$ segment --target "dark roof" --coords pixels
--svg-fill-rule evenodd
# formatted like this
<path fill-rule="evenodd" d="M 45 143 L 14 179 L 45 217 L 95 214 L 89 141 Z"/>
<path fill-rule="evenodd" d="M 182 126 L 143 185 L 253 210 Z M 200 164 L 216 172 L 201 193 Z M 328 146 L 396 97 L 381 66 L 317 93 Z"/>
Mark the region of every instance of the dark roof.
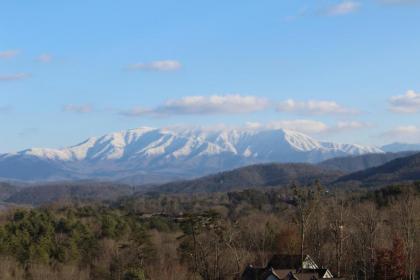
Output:
<path fill-rule="evenodd" d="M 302 265 L 301 255 L 295 255 L 275 254 L 271 259 L 267 265 L 267 267 L 271 267 L 274 269 L 293 269 L 298 270 Z"/>
<path fill-rule="evenodd" d="M 326 268 L 319 268 L 307 254 L 304 258 L 304 267 L 313 267 L 311 268 L 306 268 L 302 269 L 301 255 L 295 255 L 277 254 L 272 257 L 265 268 L 249 266 L 247 267 L 242 275 L 241 280 L 266 280 L 272 274 L 275 278 L 273 279 L 292 279 L 307 280 L 320 279 L 328 272 L 331 277 L 330 271 Z M 337 278 L 329 278 L 332 280 Z"/>
<path fill-rule="evenodd" d="M 328 270 L 329 269 L 323 268 L 319 268 L 317 269 L 301 269 L 300 272 L 305 273 L 312 273 L 317 274 L 319 278 L 323 277 Z"/>
<path fill-rule="evenodd" d="M 301 280 L 318 280 L 318 277 L 316 277 L 316 274 L 310 273 L 298 273 L 293 275 L 296 276 L 296 279 Z"/>
<path fill-rule="evenodd" d="M 248 266 L 247 266 L 241 277 L 241 280 L 259 280 L 266 270 L 266 268 L 257 268 L 250 265 Z"/>
<path fill-rule="evenodd" d="M 267 279 L 270 275 L 272 275 L 278 279 L 280 280 L 271 268 L 256 268 L 250 265 L 246 268 L 241 277 L 241 280 L 263 280 Z"/>

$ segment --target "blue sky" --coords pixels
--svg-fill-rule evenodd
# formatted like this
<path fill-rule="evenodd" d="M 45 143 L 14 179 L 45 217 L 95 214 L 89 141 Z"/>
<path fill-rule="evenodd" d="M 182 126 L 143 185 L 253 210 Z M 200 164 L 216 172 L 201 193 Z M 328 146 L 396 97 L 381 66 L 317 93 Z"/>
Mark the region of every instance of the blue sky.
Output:
<path fill-rule="evenodd" d="M 207 1 L 160 0 L 154 1 L 125 0 L 121 1 L 87 0 L 59 1 L 6 1 L 2 2 L 0 13 L 0 152 L 15 151 L 30 147 L 60 147 L 75 144 L 90 136 L 142 126 L 170 127 L 175 126 L 284 127 L 302 131 L 320 139 L 366 144 L 382 144 L 395 141 L 420 142 L 420 5 L 416 0 L 318 1 L 243 0 Z"/>

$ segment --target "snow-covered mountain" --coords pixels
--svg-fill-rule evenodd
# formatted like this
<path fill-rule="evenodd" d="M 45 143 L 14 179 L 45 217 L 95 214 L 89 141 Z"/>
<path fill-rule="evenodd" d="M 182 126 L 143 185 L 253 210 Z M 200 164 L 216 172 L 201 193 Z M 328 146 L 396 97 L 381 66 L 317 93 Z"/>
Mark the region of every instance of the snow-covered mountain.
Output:
<path fill-rule="evenodd" d="M 358 155 L 369 153 L 383 153 L 380 148 L 350 144 L 339 144 L 319 141 L 301 133 L 284 129 L 259 131 L 251 130 L 223 130 L 217 131 L 189 130 L 172 130 L 143 127 L 141 128 L 108 134 L 101 137 L 94 137 L 74 146 L 61 149 L 55 149 L 33 148 L 14 153 L 0 155 L 0 177 L 10 179 L 34 181 L 38 180 L 101 179 L 124 180 L 139 183 L 168 181 L 172 179 L 193 177 L 256 163 L 271 162 L 307 162 L 314 163 L 337 156 Z"/>

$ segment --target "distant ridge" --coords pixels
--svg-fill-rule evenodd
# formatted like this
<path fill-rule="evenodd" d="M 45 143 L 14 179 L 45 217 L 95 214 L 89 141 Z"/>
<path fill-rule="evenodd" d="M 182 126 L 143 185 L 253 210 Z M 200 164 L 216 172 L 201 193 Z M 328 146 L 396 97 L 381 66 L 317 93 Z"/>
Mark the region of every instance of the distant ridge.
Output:
<path fill-rule="evenodd" d="M 420 151 L 420 144 L 399 143 L 397 141 L 396 143 L 394 143 L 382 146 L 381 149 L 382 150 L 385 152 L 394 152 L 392 153 L 407 151 Z"/>
<path fill-rule="evenodd" d="M 81 202 L 92 201 L 101 201 L 114 200 L 118 198 L 132 194 L 135 190 L 131 187 L 123 184 L 100 182 L 92 182 L 85 181 L 81 182 L 59 182 L 35 185 L 18 190 L 20 191 L 15 191 L 4 200 L 9 203 L 31 205 L 39 205 L 63 201 Z"/>
<path fill-rule="evenodd" d="M 318 181 L 326 186 L 340 186 L 344 187 L 365 186 L 376 186 L 380 187 L 394 183 L 410 182 L 420 180 L 420 153 L 408 152 L 400 153 L 372 154 L 358 156 L 338 158 L 328 160 L 316 165 L 310 164 L 295 163 L 281 164 L 261 164 L 248 166 L 195 179 L 168 183 L 154 187 L 149 190 L 157 192 L 182 193 L 225 192 L 240 189 L 268 187 L 285 187 L 289 186 L 293 183 L 300 185 L 307 185 Z M 375 166 L 360 171 L 347 174 L 349 170 L 361 168 L 365 166 Z"/>
<path fill-rule="evenodd" d="M 398 158 L 380 166 L 371 168 L 346 175 L 338 179 L 335 183 L 342 183 L 340 184 L 351 182 L 367 187 L 372 186 L 379 186 L 388 185 L 396 183 L 411 182 L 420 180 L 420 152 L 407 157 Z"/>
<path fill-rule="evenodd" d="M 340 157 L 330 159 L 322 162 L 317 165 L 328 169 L 337 170 L 341 171 L 345 173 L 350 173 L 355 172 L 382 165 L 386 163 L 395 159 L 409 156 L 414 154 L 417 152 L 401 152 L 397 153 L 390 153 L 368 154 L 356 156 Z"/>
<path fill-rule="evenodd" d="M 192 180 L 168 183 L 150 189 L 153 191 L 159 192 L 182 193 L 219 192 L 223 192 L 240 189 L 260 187 L 284 187 L 289 186 L 293 183 L 301 185 L 307 185 L 319 180 L 322 184 L 327 184 L 338 178 L 342 173 L 338 171 L 334 171 L 313 165 L 309 164 L 289 163 L 291 164 L 267 164 L 253 165 L 200 178 Z"/>

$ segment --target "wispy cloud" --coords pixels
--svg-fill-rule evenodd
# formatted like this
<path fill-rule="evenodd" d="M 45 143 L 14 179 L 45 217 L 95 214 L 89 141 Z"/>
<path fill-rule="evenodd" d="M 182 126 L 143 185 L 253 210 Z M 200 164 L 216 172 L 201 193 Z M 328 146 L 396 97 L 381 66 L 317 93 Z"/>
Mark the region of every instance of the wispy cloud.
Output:
<path fill-rule="evenodd" d="M 0 51 L 0 59 L 6 59 L 15 57 L 19 54 L 19 50 L 6 50 L 4 51 Z"/>
<path fill-rule="evenodd" d="M 48 63 L 52 61 L 53 60 L 53 56 L 50 54 L 45 53 L 43 54 L 42 54 L 37 57 L 36 56 L 36 61 L 43 63 Z"/>
<path fill-rule="evenodd" d="M 306 5 L 301 8 L 297 13 L 293 15 L 287 16 L 283 20 L 287 22 L 296 20 L 302 18 L 306 17 L 319 16 L 343 16 L 358 11 L 361 7 L 361 3 L 356 1 L 348 0 L 344 0 L 332 5 L 326 6 L 319 3 L 315 1 L 311 2 L 310 1 L 311 5 Z M 415 1 L 417 0 L 412 0 Z"/>
<path fill-rule="evenodd" d="M 282 120 L 274 121 L 263 124 L 256 122 L 248 122 L 246 126 L 250 129 L 287 129 L 297 131 L 308 134 L 330 134 L 348 132 L 369 127 L 371 126 L 366 123 L 354 121 L 344 122 L 340 122 L 333 124 L 327 124 L 321 121 L 314 120 L 308 119 L 296 119 L 292 120 Z"/>
<path fill-rule="evenodd" d="M 314 120 L 299 119 L 297 120 L 284 120 L 274 121 L 269 123 L 265 125 L 266 128 L 271 129 L 279 129 L 279 128 L 299 131 L 299 132 L 311 134 L 316 134 L 324 132 L 328 130 L 328 126 L 324 123 L 323 122 Z"/>
<path fill-rule="evenodd" d="M 349 14 L 357 11 L 360 7 L 361 6 L 359 2 L 351 1 L 344 1 L 342 2 L 331 6 L 326 9 L 325 14 L 329 16 L 340 16 Z"/>
<path fill-rule="evenodd" d="M 308 6 L 305 6 L 299 10 L 296 14 L 287 16 L 282 19 L 287 22 L 288 22 L 292 21 L 297 20 L 306 16 L 310 14 L 311 14 L 311 12 Z"/>
<path fill-rule="evenodd" d="M 146 63 L 139 63 L 130 65 L 126 68 L 129 70 L 136 71 L 161 71 L 165 72 L 174 71 L 181 69 L 182 65 L 179 61 L 175 60 L 162 60 L 160 61 L 154 61 Z"/>
<path fill-rule="evenodd" d="M 89 113 L 93 111 L 93 109 L 91 105 L 87 104 L 78 104 L 80 105 L 74 104 L 67 104 L 62 107 L 62 111 L 66 112 L 79 113 L 83 114 L 84 113 Z"/>
<path fill-rule="evenodd" d="M 380 135 L 381 138 L 386 138 L 393 141 L 399 141 L 407 143 L 408 142 L 418 143 L 420 138 L 420 127 L 415 125 L 406 125 L 404 126 L 398 126 L 391 129 L 387 131 Z"/>
<path fill-rule="evenodd" d="M 342 122 L 338 122 L 334 125 L 330 127 L 329 128 L 327 132 L 330 133 L 336 133 L 350 131 L 364 129 L 369 128 L 373 126 L 372 124 L 366 122 L 356 121 L 340 121 Z"/>
<path fill-rule="evenodd" d="M 398 113 L 416 113 L 420 112 L 420 94 L 412 90 L 408 90 L 404 95 L 394 96 L 389 99 L 390 109 L 392 111 Z"/>
<path fill-rule="evenodd" d="M 153 110 L 152 110 L 138 106 L 137 106 L 130 109 L 124 110 L 120 110 L 119 113 L 120 115 L 128 117 L 138 117 L 146 115 L 151 115 L 153 114 Z"/>
<path fill-rule="evenodd" d="M 342 114 L 346 115 L 359 113 L 359 111 L 355 109 L 345 107 L 341 105 L 334 101 L 318 100 L 301 101 L 297 101 L 292 99 L 289 99 L 282 102 L 277 106 L 276 110 L 279 112 L 295 113 L 305 115 L 333 115 Z"/>
<path fill-rule="evenodd" d="M 39 129 L 37 128 L 31 127 L 27 127 L 29 128 L 26 128 L 20 131 L 18 134 L 19 137 L 25 137 L 25 138 L 34 136 L 35 135 L 39 132 Z"/>
<path fill-rule="evenodd" d="M 0 76 L 0 82 L 15 81 L 19 80 L 23 80 L 29 78 L 31 75 L 27 73 L 15 73 L 17 74 L 1 75 Z"/>
<path fill-rule="evenodd" d="M 251 96 L 244 96 L 237 94 L 233 95 L 223 95 L 201 96 L 189 96 L 178 99 L 168 100 L 162 105 L 152 109 L 142 108 L 137 107 L 130 110 L 120 112 L 120 114 L 127 116 L 137 116 L 148 115 L 161 116 L 184 115 L 203 115 L 226 114 L 239 114 L 257 112 L 266 109 L 269 105 L 268 99 Z"/>
<path fill-rule="evenodd" d="M 0 113 L 8 113 L 12 111 L 12 107 L 10 106 L 0 106 Z"/>

